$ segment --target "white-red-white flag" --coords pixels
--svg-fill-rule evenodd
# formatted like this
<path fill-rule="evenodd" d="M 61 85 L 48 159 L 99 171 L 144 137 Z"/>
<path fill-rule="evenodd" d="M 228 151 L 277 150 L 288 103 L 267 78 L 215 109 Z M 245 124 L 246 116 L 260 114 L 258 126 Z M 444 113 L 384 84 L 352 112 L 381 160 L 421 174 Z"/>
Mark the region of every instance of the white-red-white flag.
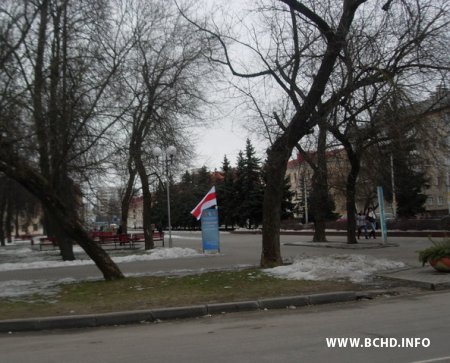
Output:
<path fill-rule="evenodd" d="M 198 220 L 202 219 L 201 218 L 202 212 L 203 210 L 217 205 L 217 203 L 215 187 L 213 186 L 211 189 L 200 202 L 191 212 L 191 214 Z"/>

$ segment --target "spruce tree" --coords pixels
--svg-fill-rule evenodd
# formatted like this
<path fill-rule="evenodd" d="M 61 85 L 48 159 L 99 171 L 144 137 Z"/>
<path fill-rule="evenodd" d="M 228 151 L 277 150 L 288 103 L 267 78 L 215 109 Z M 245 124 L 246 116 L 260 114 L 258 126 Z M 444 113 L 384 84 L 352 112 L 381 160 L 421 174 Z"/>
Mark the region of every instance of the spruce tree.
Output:
<path fill-rule="evenodd" d="M 259 158 L 257 158 L 255 150 L 249 139 L 247 139 L 245 153 L 240 152 L 238 156 L 238 162 L 236 174 L 236 182 L 235 186 L 236 194 L 236 200 L 238 204 L 236 209 L 237 213 L 237 221 L 240 226 L 244 226 L 248 228 L 257 227 L 262 221 L 262 205 L 264 192 L 263 187 L 261 167 Z"/>
<path fill-rule="evenodd" d="M 244 200 L 246 199 L 244 184 L 245 174 L 245 161 L 244 156 L 242 151 L 239 151 L 237 159 L 237 163 L 236 167 L 234 187 L 234 198 L 232 204 L 232 217 L 239 227 L 244 227 L 247 216 L 244 204 Z"/>
<path fill-rule="evenodd" d="M 281 220 L 285 220 L 291 218 L 293 215 L 294 207 L 294 203 L 292 203 L 292 199 L 294 195 L 294 193 L 290 188 L 290 182 L 288 177 L 286 177 L 285 180 L 285 184 L 283 188 L 283 198 L 281 206 Z"/>
<path fill-rule="evenodd" d="M 187 170 L 182 176 L 180 182 L 175 189 L 174 195 L 175 195 L 176 204 L 177 208 L 174 208 L 174 221 L 176 224 L 178 226 L 185 229 L 190 229 L 194 228 L 197 224 L 195 220 L 190 213 L 190 212 L 195 206 L 197 202 L 194 195 L 194 189 L 193 177 Z"/>
<path fill-rule="evenodd" d="M 225 225 L 226 230 L 229 226 L 233 227 L 234 223 L 234 217 L 235 195 L 233 175 L 233 171 L 229 161 L 225 154 L 222 166 L 223 179 L 221 183 L 217 185 L 217 195 L 219 210 L 219 220 L 221 224 Z"/>

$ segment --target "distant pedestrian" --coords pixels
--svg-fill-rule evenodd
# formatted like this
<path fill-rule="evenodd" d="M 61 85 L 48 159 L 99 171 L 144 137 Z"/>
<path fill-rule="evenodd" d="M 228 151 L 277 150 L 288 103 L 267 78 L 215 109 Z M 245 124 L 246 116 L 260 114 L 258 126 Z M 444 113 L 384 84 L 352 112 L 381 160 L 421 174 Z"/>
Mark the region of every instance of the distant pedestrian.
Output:
<path fill-rule="evenodd" d="M 357 238 L 360 239 L 361 233 L 363 229 L 364 231 L 365 240 L 366 239 L 368 239 L 367 230 L 367 224 L 366 215 L 361 211 L 356 215 L 357 231 Z"/>
<path fill-rule="evenodd" d="M 119 225 L 119 226 L 116 232 L 118 236 L 119 235 L 123 233 L 123 229 L 122 225 Z"/>
<path fill-rule="evenodd" d="M 366 217 L 370 228 L 369 237 L 373 237 L 375 240 L 376 236 L 376 221 L 377 217 L 375 213 L 372 208 L 369 207 L 368 210 Z"/>

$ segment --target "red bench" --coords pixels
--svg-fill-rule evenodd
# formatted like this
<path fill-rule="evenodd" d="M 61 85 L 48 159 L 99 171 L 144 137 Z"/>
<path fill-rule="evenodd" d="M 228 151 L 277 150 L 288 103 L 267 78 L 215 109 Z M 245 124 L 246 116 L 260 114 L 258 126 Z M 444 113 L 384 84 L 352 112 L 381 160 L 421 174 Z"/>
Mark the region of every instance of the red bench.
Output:
<path fill-rule="evenodd" d="M 116 234 L 112 232 L 95 231 L 90 233 L 91 238 L 92 238 L 100 244 L 105 245 L 114 245 L 114 248 L 118 248 L 116 247 L 119 246 L 129 245 L 130 248 L 134 247 L 135 243 L 145 242 L 144 233 L 126 234 Z M 164 248 L 164 232 L 153 232 L 153 241 L 161 241 Z"/>
<path fill-rule="evenodd" d="M 99 236 L 99 238 L 98 242 L 101 244 L 114 244 L 114 248 L 116 248 L 119 246 L 129 245 L 130 248 L 133 247 L 133 243 L 129 235 L 125 234 L 118 234 L 120 235 L 114 234 L 110 234 L 112 235 L 103 235 Z"/>
<path fill-rule="evenodd" d="M 144 233 L 136 233 L 138 234 L 134 234 L 130 235 L 131 244 L 132 242 L 134 246 L 135 243 L 145 242 L 145 238 Z M 153 241 L 161 241 L 162 243 L 162 247 L 164 247 L 164 232 L 153 232 Z"/>
<path fill-rule="evenodd" d="M 48 237 L 43 237 L 39 238 L 39 247 L 41 251 L 42 249 L 42 247 L 45 246 L 51 246 L 54 248 L 58 247 L 56 246 L 58 245 L 55 237 L 47 236 Z"/>

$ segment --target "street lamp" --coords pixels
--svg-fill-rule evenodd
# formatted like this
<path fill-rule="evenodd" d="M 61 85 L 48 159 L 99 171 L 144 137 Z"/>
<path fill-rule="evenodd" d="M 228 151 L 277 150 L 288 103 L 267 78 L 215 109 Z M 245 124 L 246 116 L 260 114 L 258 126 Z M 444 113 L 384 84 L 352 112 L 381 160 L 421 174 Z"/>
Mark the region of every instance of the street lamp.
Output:
<path fill-rule="evenodd" d="M 173 163 L 173 159 L 176 154 L 177 150 L 174 146 L 169 146 L 163 154 L 162 148 L 156 147 L 153 149 L 153 153 L 156 158 L 163 156 L 162 162 L 163 164 L 163 175 L 165 171 L 166 177 L 167 203 L 168 219 L 169 243 L 169 248 L 173 247 L 171 230 L 172 232 L 171 220 L 170 197 L 170 167 Z"/>
<path fill-rule="evenodd" d="M 390 167 L 391 177 L 392 197 L 392 202 L 393 216 L 395 220 L 397 217 L 397 209 L 396 192 L 395 188 L 394 169 L 394 162 L 393 155 L 391 152 L 390 159 Z"/>

